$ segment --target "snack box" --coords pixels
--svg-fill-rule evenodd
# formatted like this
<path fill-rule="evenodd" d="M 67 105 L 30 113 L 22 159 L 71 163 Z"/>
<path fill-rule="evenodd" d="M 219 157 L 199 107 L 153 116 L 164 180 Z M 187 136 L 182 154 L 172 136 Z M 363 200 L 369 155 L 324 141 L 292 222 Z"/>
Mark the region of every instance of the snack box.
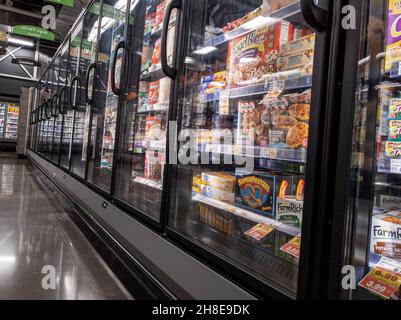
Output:
<path fill-rule="evenodd" d="M 379 214 L 372 217 L 371 238 L 371 252 L 376 254 L 394 259 L 401 261 L 401 217 L 392 216 L 387 214 Z"/>
<path fill-rule="evenodd" d="M 222 190 L 206 185 L 201 185 L 201 193 L 202 195 L 215 200 L 227 203 L 233 205 L 235 201 L 235 196 L 234 192 L 229 192 Z"/>
<path fill-rule="evenodd" d="M 276 197 L 279 195 L 283 197 L 295 194 L 296 192 L 296 185 L 302 178 L 298 176 L 290 175 L 281 175 L 272 173 L 256 172 L 253 174 L 242 173 L 239 169 L 236 174 L 236 188 L 235 201 L 237 205 L 246 209 L 249 209 L 257 213 L 274 218 L 275 218 L 276 208 Z"/>
<path fill-rule="evenodd" d="M 199 220 L 203 223 L 209 225 L 218 231 L 220 231 L 229 235 L 233 235 L 233 226 L 234 224 L 232 215 L 216 208 L 207 206 L 207 205 L 198 202 L 198 208 L 194 207 L 199 211 Z"/>
<path fill-rule="evenodd" d="M 397 98 L 395 99 L 390 99 L 390 102 L 388 116 L 389 119 L 401 119 L 401 99 Z"/>
<path fill-rule="evenodd" d="M 389 123 L 389 140 L 394 141 L 401 141 L 401 120 L 390 120 Z"/>
<path fill-rule="evenodd" d="M 217 189 L 231 193 L 234 193 L 235 178 L 234 176 L 227 173 L 221 172 L 206 172 L 202 173 L 202 183 L 209 186 L 214 188 Z"/>
<path fill-rule="evenodd" d="M 389 158 L 400 158 L 401 156 L 401 142 L 387 141 L 385 144 L 385 156 Z"/>
<path fill-rule="evenodd" d="M 315 34 L 311 34 L 300 38 L 281 45 L 280 49 L 280 53 L 282 57 L 283 56 L 298 54 L 307 51 L 314 50 L 315 42 Z"/>
<path fill-rule="evenodd" d="M 306 51 L 301 53 L 290 55 L 282 57 L 279 57 L 277 61 L 277 67 L 279 71 L 286 71 L 304 67 L 308 65 L 312 65 L 313 63 L 314 56 L 314 52 L 315 51 L 311 50 L 310 51 Z"/>
<path fill-rule="evenodd" d="M 303 201 L 296 199 L 292 197 L 284 197 L 286 198 L 276 197 L 276 220 L 292 227 L 301 228 L 302 221 L 303 207 Z"/>

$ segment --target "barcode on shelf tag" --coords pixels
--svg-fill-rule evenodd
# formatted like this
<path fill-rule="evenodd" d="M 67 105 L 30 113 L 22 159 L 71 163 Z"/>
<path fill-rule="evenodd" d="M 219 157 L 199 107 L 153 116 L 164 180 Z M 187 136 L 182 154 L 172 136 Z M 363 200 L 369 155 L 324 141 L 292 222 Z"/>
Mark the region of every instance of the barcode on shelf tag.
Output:
<path fill-rule="evenodd" d="M 393 173 L 397 174 L 401 174 L 401 159 L 391 159 L 390 168 L 390 172 Z"/>

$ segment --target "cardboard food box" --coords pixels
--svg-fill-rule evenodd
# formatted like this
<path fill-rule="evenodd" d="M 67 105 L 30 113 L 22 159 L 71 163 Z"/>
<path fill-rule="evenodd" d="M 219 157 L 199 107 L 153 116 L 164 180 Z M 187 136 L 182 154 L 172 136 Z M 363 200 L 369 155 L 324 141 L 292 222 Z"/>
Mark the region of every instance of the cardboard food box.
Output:
<path fill-rule="evenodd" d="M 301 180 L 301 177 L 290 175 L 281 175 L 272 173 L 256 172 L 253 174 L 245 174 L 238 170 L 236 176 L 236 192 L 235 201 L 237 205 L 263 215 L 275 218 L 276 198 L 279 194 L 283 196 L 295 194 L 297 181 Z"/>
<path fill-rule="evenodd" d="M 390 120 L 389 123 L 389 140 L 394 141 L 401 141 L 401 120 Z"/>
<path fill-rule="evenodd" d="M 387 257 L 401 261 L 401 217 L 393 216 L 385 214 L 374 215 L 372 219 L 371 240 L 371 252 L 378 254 L 378 255 Z"/>
<path fill-rule="evenodd" d="M 280 52 L 281 55 L 283 56 L 297 54 L 307 51 L 314 50 L 315 42 L 315 34 L 310 34 L 308 35 L 300 38 L 289 42 L 285 44 L 281 45 Z"/>
<path fill-rule="evenodd" d="M 395 99 L 390 99 L 389 109 L 388 116 L 389 119 L 401 119 L 401 99 L 397 98 L 393 98 Z"/>
<path fill-rule="evenodd" d="M 294 199 L 293 197 L 284 197 L 286 198 L 277 197 L 276 202 L 276 220 L 292 227 L 301 228 L 302 221 L 303 207 L 303 201 Z"/>
<path fill-rule="evenodd" d="M 201 193 L 202 195 L 212 199 L 230 204 L 234 204 L 235 196 L 234 192 L 229 192 L 216 188 L 206 185 L 201 185 Z"/>
<path fill-rule="evenodd" d="M 199 218 L 201 222 L 209 225 L 218 231 L 220 231 L 229 235 L 233 235 L 233 220 L 232 215 L 213 207 L 210 207 L 204 204 L 200 203 L 198 208 L 199 212 Z"/>
<path fill-rule="evenodd" d="M 214 188 L 217 189 L 231 193 L 234 193 L 235 178 L 233 175 L 223 172 L 205 172 L 203 173 L 202 174 L 202 183 L 209 186 Z"/>

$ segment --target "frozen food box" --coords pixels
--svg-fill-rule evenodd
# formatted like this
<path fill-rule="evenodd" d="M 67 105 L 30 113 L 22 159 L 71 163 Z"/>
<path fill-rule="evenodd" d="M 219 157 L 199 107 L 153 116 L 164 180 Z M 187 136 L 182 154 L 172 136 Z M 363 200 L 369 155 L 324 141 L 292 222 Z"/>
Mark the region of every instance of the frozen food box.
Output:
<path fill-rule="evenodd" d="M 195 212 L 199 212 L 199 220 L 204 223 L 212 227 L 218 231 L 220 231 L 229 235 L 233 235 L 234 224 L 232 215 L 228 213 L 213 207 L 208 206 L 202 203 L 197 203 L 194 207 Z"/>
<path fill-rule="evenodd" d="M 388 116 L 389 119 L 401 119 L 401 99 L 397 98 L 393 99 L 390 99 L 389 109 Z"/>
<path fill-rule="evenodd" d="M 292 227 L 301 228 L 302 221 L 303 207 L 303 201 L 295 199 L 294 197 L 286 197 L 282 198 L 277 196 L 276 203 L 276 220 Z"/>
<path fill-rule="evenodd" d="M 247 86 L 253 85 L 265 81 L 267 75 L 277 72 L 277 61 L 279 54 L 280 46 L 284 43 L 293 40 L 293 26 L 287 22 L 282 22 L 258 29 L 230 41 L 229 44 L 227 61 L 228 71 L 228 88 Z"/>
<path fill-rule="evenodd" d="M 289 175 L 281 175 L 272 173 L 256 172 L 253 174 L 242 173 L 239 169 L 236 174 L 236 193 L 235 200 L 237 205 L 242 207 L 270 217 L 275 218 L 276 198 L 279 195 L 283 197 L 288 195 L 295 194 L 295 191 L 297 183 L 301 178 L 297 176 Z"/>
<path fill-rule="evenodd" d="M 215 200 L 227 203 L 233 205 L 235 200 L 235 196 L 234 192 L 229 192 L 216 188 L 206 185 L 201 185 L 201 193 L 202 195 Z"/>
<path fill-rule="evenodd" d="M 385 144 L 385 155 L 386 157 L 395 159 L 397 158 L 401 158 L 401 142 L 387 141 Z"/>
<path fill-rule="evenodd" d="M 315 34 L 310 34 L 308 35 L 300 38 L 281 45 L 280 51 L 280 55 L 282 56 L 298 54 L 303 52 L 308 51 L 314 50 L 315 42 Z"/>
<path fill-rule="evenodd" d="M 389 140 L 394 141 L 401 141 L 401 120 L 390 120 L 389 123 Z"/>
<path fill-rule="evenodd" d="M 310 50 L 311 51 L 307 51 L 278 58 L 277 63 L 277 69 L 280 71 L 286 71 L 304 67 L 308 65 L 313 65 L 314 51 Z"/>
<path fill-rule="evenodd" d="M 202 173 L 202 183 L 209 186 L 214 188 L 217 189 L 231 193 L 234 193 L 235 177 L 232 175 L 228 173 L 220 172 L 206 172 Z"/>
<path fill-rule="evenodd" d="M 401 217 L 393 216 L 386 214 L 381 214 L 373 216 L 372 220 L 371 239 L 371 252 L 376 254 L 394 259 L 401 261 Z"/>

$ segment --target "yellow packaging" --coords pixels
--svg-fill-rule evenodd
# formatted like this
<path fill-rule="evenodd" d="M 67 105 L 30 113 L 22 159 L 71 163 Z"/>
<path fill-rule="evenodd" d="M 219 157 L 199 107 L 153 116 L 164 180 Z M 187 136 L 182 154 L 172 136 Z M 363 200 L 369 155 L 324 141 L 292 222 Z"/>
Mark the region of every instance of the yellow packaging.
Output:
<path fill-rule="evenodd" d="M 205 172 L 207 173 L 202 173 L 202 180 L 203 184 L 207 185 L 216 189 L 222 190 L 227 192 L 234 193 L 235 177 L 232 175 L 222 172 Z"/>

